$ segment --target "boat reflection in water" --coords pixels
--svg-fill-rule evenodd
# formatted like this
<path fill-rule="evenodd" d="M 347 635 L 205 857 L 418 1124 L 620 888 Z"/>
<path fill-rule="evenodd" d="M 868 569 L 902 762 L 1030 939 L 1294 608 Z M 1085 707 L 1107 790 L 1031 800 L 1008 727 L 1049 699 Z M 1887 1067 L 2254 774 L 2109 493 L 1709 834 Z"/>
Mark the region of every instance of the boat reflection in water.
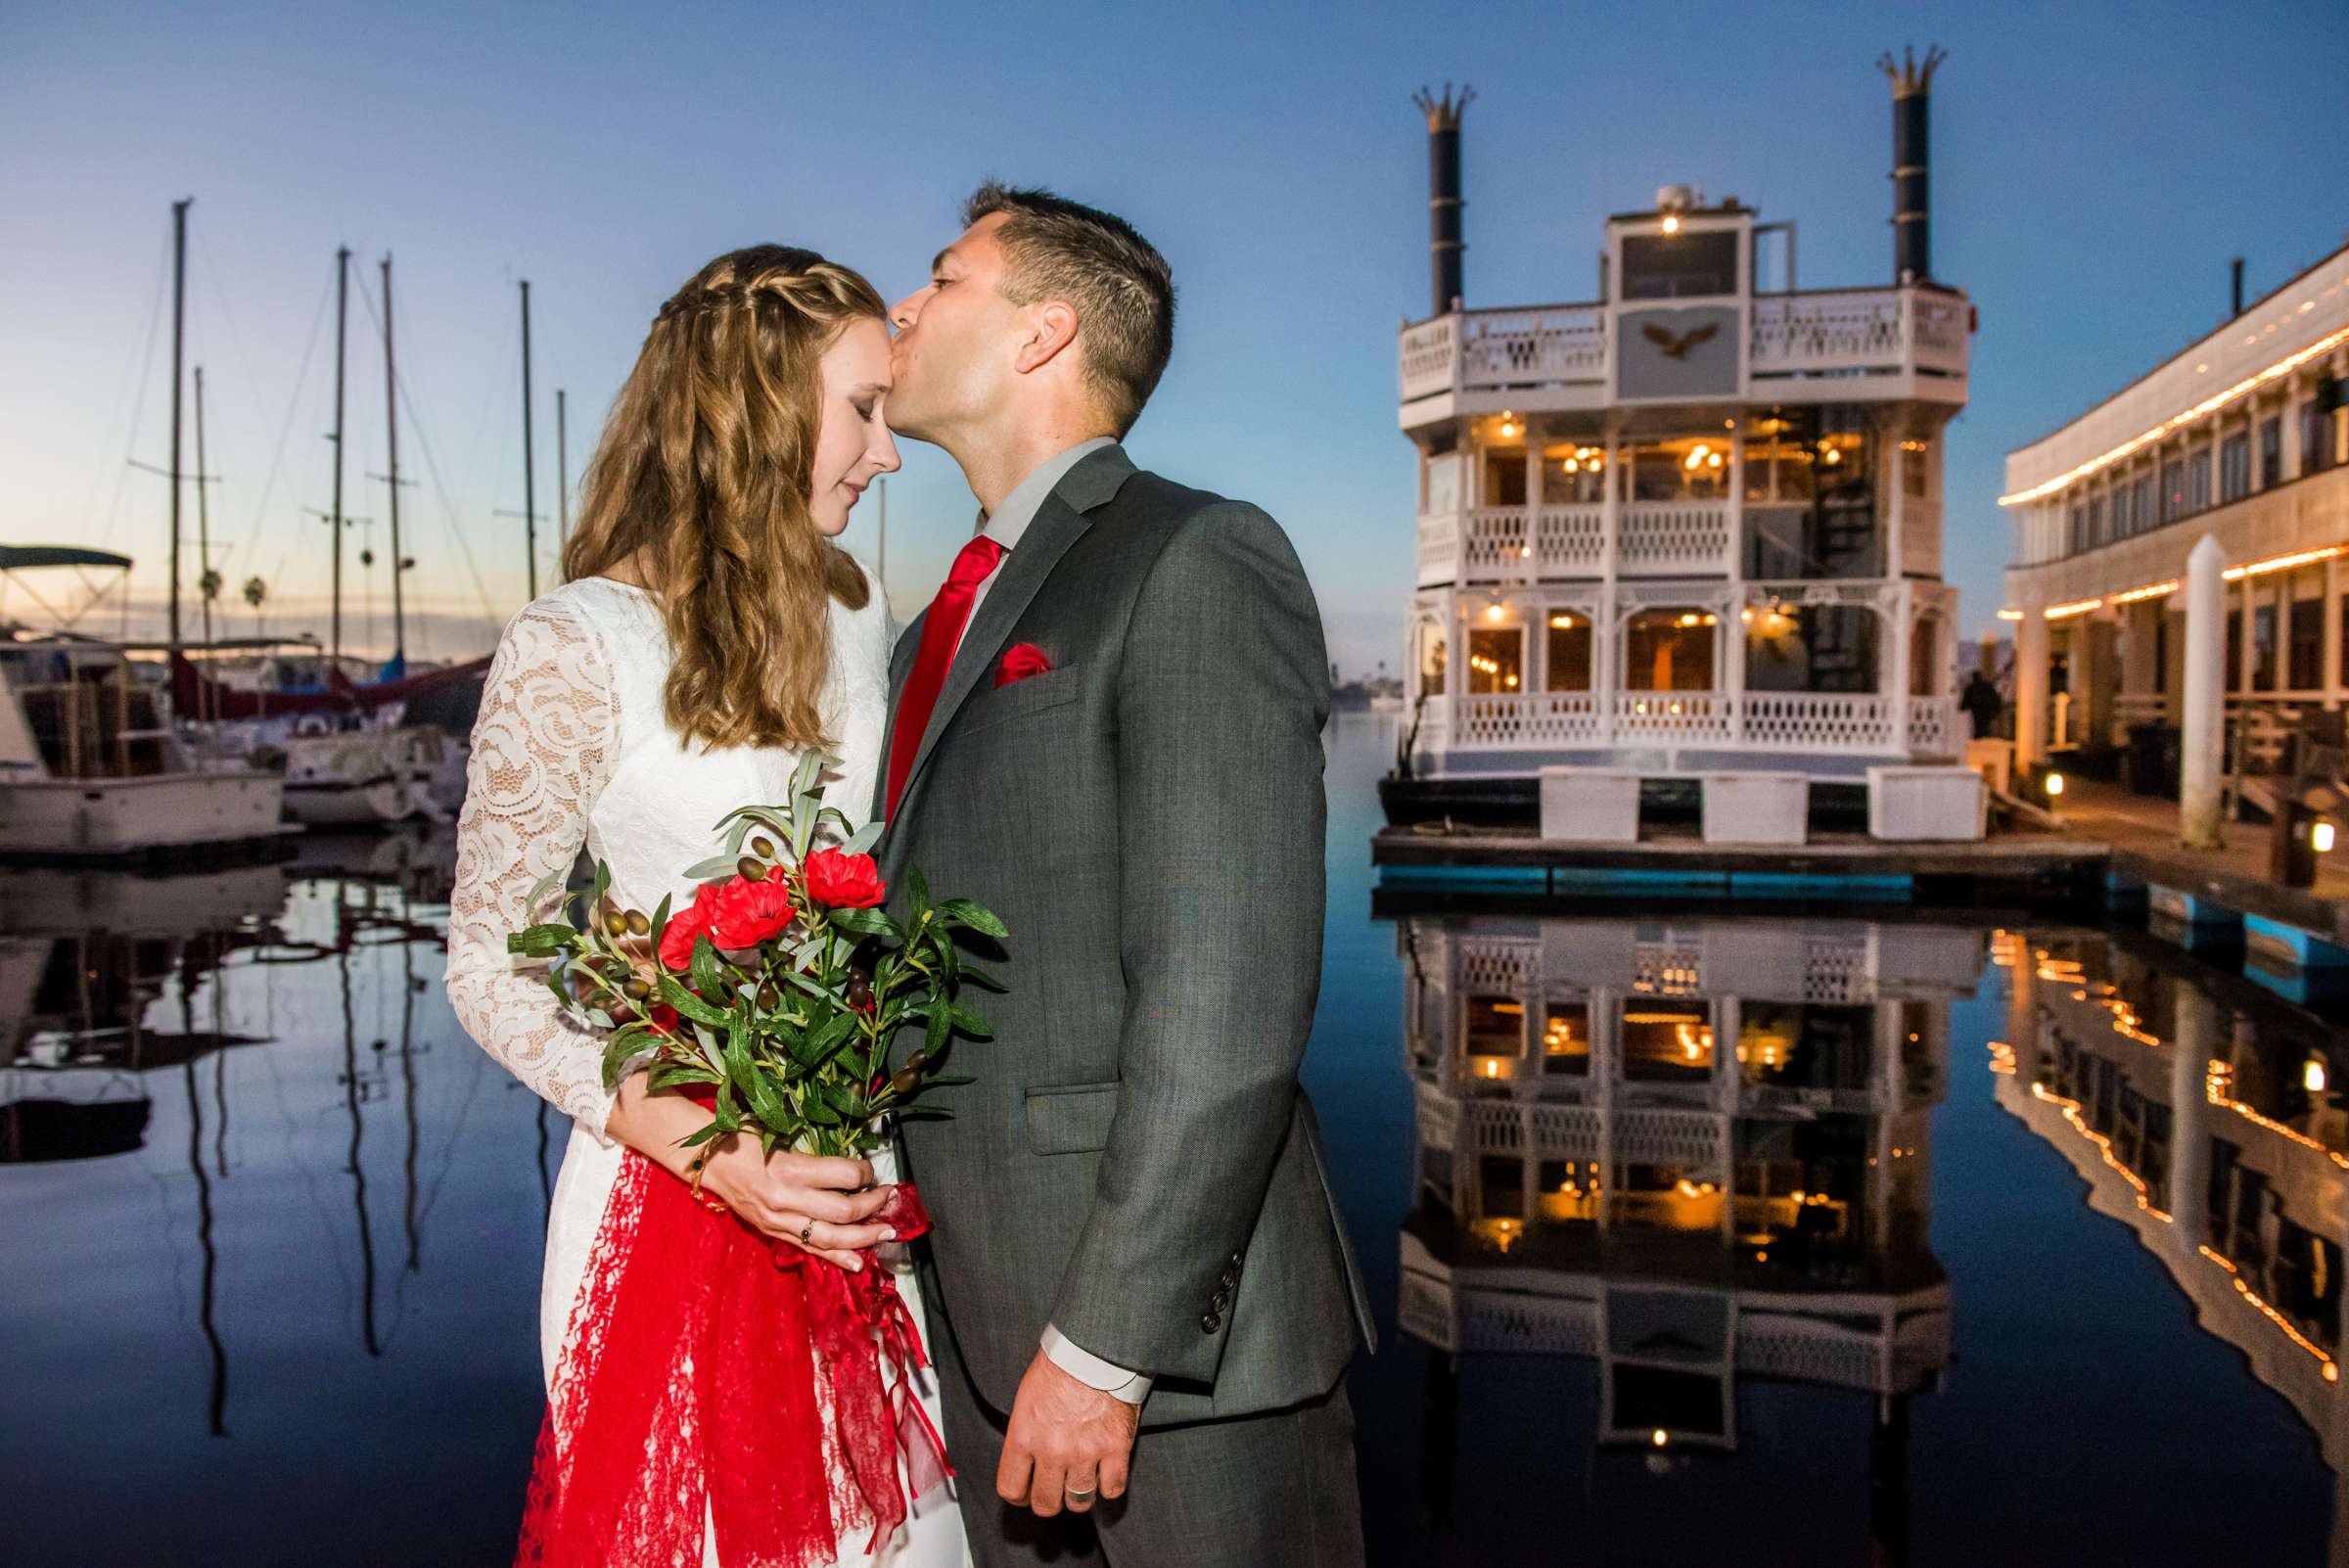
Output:
<path fill-rule="evenodd" d="M 1660 1470 L 1690 1449 L 1737 1449 L 1740 1381 L 1770 1377 L 1870 1397 L 1877 1539 L 1898 1550 L 1908 1401 L 1934 1387 L 1950 1357 L 1950 1288 L 1928 1246 L 1929 1118 L 1945 1087 L 1950 998 L 1969 992 L 1980 970 L 1984 934 L 1963 929 L 1833 920 L 1792 922 L 1406 917 L 1405 1036 L 1417 1097 L 1417 1208 L 1403 1227 L 1400 1326 L 1442 1353 L 1430 1376 L 1431 1428 L 1451 1426 L 1458 1358 L 1528 1353 L 1596 1360 L 1598 1445 L 1644 1449 Z M 1448 1512 L 1445 1459 L 1431 1454 L 1431 1513 Z"/>
<path fill-rule="evenodd" d="M 2337 1479 L 2349 1463 L 2349 1408 L 2341 1386 L 2343 1239 L 2349 1236 L 2349 1123 L 2339 1032 L 2223 974 L 2184 975 L 2176 952 L 2125 935 L 2001 933 L 1993 952 L 2007 981 L 2006 1032 L 1988 1045 L 1998 1104 L 2061 1154 L 2087 1184 L 2091 1208 L 2127 1225 L 2190 1302 L 2198 1326 L 2239 1351 L 2258 1379 L 2283 1396 L 2312 1431 Z M 2335 1480 L 2331 1561 L 2349 1558 L 2349 1492 Z"/>

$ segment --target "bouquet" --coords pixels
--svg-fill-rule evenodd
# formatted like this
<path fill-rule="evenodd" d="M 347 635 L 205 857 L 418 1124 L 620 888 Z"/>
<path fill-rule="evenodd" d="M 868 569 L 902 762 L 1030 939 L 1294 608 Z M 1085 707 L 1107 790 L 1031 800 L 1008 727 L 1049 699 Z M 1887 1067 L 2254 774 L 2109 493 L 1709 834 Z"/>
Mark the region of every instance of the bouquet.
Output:
<path fill-rule="evenodd" d="M 994 914 L 965 898 L 933 901 L 918 869 L 906 868 L 907 915 L 902 924 L 881 908 L 887 890 L 868 850 L 881 824 L 852 831 L 843 813 L 822 802 L 821 771 L 830 760 L 812 752 L 797 767 L 787 805 L 742 807 L 717 824 L 724 852 L 684 872 L 700 886 L 682 910 L 666 899 L 650 913 L 622 907 L 611 898 L 609 868 L 598 862 L 591 891 L 564 898 L 548 919 L 508 937 L 510 952 L 552 959 L 547 981 L 564 1006 L 609 1034 L 602 1070 L 609 1089 L 648 1052 L 650 1088 L 681 1087 L 711 1101 L 713 1121 L 683 1141 L 690 1148 L 740 1132 L 758 1136 L 763 1148 L 823 1155 L 864 1155 L 879 1146 L 884 1116 L 945 1115 L 916 1103 L 927 1090 L 971 1081 L 941 1072 L 956 1036 L 988 1037 L 986 1019 L 958 997 L 966 985 L 1000 991 L 1002 984 L 957 952 L 957 931 L 1001 940 L 1007 932 Z M 886 1062 L 898 1031 L 920 1026 L 924 1042 L 893 1073 Z M 533 921 L 563 879 L 551 876 L 533 890 L 527 908 Z"/>
<path fill-rule="evenodd" d="M 868 851 L 879 825 L 856 830 L 821 798 L 825 757 L 810 753 L 795 770 L 787 804 L 740 807 L 717 825 L 724 853 L 684 872 L 699 885 L 685 908 L 625 909 L 612 898 L 609 868 L 599 862 L 589 891 L 555 898 L 565 879 L 545 879 L 528 899 L 529 927 L 508 937 L 510 952 L 552 960 L 547 981 L 566 1009 L 608 1033 L 602 1072 L 608 1088 L 646 1056 L 651 1088 L 677 1088 L 711 1106 L 712 1121 L 690 1136 L 692 1192 L 642 1158 L 625 1160 L 602 1222 L 541 1436 L 524 1531 L 523 1560 L 549 1568 L 699 1558 L 705 1510 L 747 1561 L 832 1560 L 852 1524 L 870 1523 L 870 1554 L 907 1515 L 907 1500 L 952 1473 L 940 1437 L 910 1391 L 926 1358 L 909 1310 L 884 1268 L 848 1270 L 760 1234 L 698 1189 L 710 1143 L 734 1135 L 757 1136 L 763 1150 L 857 1156 L 880 1147 L 884 1118 L 945 1114 L 918 1103 L 927 1090 L 968 1081 L 941 1073 L 956 1037 L 988 1037 L 986 1020 L 958 998 L 965 986 L 1004 989 L 956 950 L 957 933 L 1003 939 L 1003 923 L 970 899 L 933 901 L 918 871 L 907 867 L 904 922 L 881 908 L 887 890 Z M 900 1183 L 879 1216 L 905 1241 L 929 1229 L 911 1183 Z M 919 1027 L 924 1041 L 893 1072 L 888 1057 L 898 1031 Z M 825 1467 L 834 1453 L 849 1476 L 845 1491 Z"/>

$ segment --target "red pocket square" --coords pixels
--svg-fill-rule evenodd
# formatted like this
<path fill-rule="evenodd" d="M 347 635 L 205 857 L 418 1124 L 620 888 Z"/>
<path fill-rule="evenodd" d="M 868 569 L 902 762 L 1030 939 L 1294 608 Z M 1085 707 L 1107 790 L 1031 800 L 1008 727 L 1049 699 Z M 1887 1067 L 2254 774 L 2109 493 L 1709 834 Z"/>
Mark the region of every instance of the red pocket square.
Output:
<path fill-rule="evenodd" d="M 1021 643 L 1007 650 L 1000 663 L 993 683 L 994 687 L 999 688 L 1051 670 L 1054 667 L 1041 649 L 1030 643 Z"/>

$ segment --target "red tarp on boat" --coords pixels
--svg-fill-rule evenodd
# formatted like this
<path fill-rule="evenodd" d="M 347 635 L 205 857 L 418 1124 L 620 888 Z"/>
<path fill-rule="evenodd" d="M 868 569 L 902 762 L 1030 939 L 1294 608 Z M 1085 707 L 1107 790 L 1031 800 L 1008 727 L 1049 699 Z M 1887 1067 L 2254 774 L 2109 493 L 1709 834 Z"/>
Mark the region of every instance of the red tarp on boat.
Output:
<path fill-rule="evenodd" d="M 393 702 L 406 702 L 424 693 L 485 677 L 489 657 L 403 678 L 361 686 L 351 683 L 339 668 L 330 668 L 326 692 L 286 693 L 262 692 L 227 687 L 204 675 L 185 656 L 174 651 L 170 656 L 170 680 L 173 706 L 180 716 L 237 720 L 320 713 L 341 713 L 369 710 Z"/>

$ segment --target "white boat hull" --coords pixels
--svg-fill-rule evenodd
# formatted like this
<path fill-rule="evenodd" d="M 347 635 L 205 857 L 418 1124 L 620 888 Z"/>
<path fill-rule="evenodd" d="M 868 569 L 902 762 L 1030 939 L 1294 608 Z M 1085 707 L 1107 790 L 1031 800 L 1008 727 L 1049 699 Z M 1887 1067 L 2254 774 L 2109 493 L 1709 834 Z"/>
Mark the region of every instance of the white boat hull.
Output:
<path fill-rule="evenodd" d="M 284 796 L 282 780 L 275 775 L 247 769 L 110 779 L 23 779 L 0 784 L 0 855 L 54 857 L 111 857 L 277 838 Z"/>
<path fill-rule="evenodd" d="M 419 817 L 438 820 L 444 814 L 434 797 L 435 773 L 450 750 L 438 731 L 396 729 L 291 737 L 287 743 L 284 807 L 288 819 L 314 828 L 376 827 Z"/>

